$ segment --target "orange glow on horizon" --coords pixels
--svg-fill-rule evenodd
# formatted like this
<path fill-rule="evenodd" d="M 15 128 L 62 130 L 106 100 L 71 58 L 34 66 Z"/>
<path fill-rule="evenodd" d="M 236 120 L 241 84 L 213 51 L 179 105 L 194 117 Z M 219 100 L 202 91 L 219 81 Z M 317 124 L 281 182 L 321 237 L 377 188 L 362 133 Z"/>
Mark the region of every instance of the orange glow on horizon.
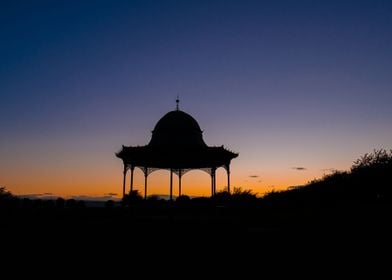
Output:
<path fill-rule="evenodd" d="M 5 185 L 9 191 L 16 195 L 45 195 L 65 197 L 84 196 L 98 197 L 109 196 L 117 198 L 121 198 L 122 194 L 122 175 L 120 169 L 116 174 L 110 173 L 97 174 L 88 176 L 83 173 L 69 175 L 63 174 L 51 174 L 24 177 L 18 176 L 11 176 Z M 260 196 L 268 192 L 273 191 L 284 190 L 291 186 L 302 185 L 309 181 L 303 174 L 285 174 L 285 176 L 278 176 L 258 178 L 251 178 L 249 175 L 241 176 L 243 172 L 236 172 L 233 169 L 231 179 L 231 191 L 236 187 L 244 189 L 249 189 Z M 200 170 L 193 170 L 182 176 L 182 194 L 192 196 L 210 196 L 211 192 L 211 178 L 209 174 Z M 148 177 L 148 195 L 169 195 L 170 181 L 170 174 L 168 170 L 158 170 L 151 173 Z M 135 168 L 134 177 L 134 189 L 144 195 L 144 176 L 141 170 Z M 222 168 L 217 170 L 217 175 L 216 179 L 217 187 L 216 191 L 221 191 L 227 188 L 227 176 L 225 170 Z M 177 175 L 173 174 L 173 195 L 178 196 L 178 185 L 179 180 Z M 126 178 L 126 193 L 129 192 L 130 186 L 129 171 Z"/>
<path fill-rule="evenodd" d="M 61 154 L 61 161 L 56 158 L 60 155 L 45 154 L 32 154 L 24 158 L 24 168 L 20 169 L 18 157 L 0 166 L 1 185 L 11 192 L 16 195 L 46 194 L 51 196 L 72 197 L 85 196 L 122 198 L 122 164 L 120 160 L 102 148 L 103 149 L 92 150 L 87 154 L 83 154 L 76 161 L 73 155 L 81 154 L 77 151 L 73 153 Z M 231 166 L 231 191 L 236 187 L 251 190 L 259 196 L 271 191 L 283 190 L 291 186 L 303 185 L 312 180 L 323 176 L 322 168 L 332 163 L 323 163 L 319 164 L 305 163 L 305 166 L 313 166 L 312 169 L 300 170 L 293 169 L 291 163 L 283 161 L 264 161 L 254 160 L 244 153 L 242 157 L 233 160 Z M 192 196 L 211 196 L 211 179 L 208 173 L 200 170 L 191 170 L 182 176 L 182 194 Z M 170 175 L 168 170 L 158 170 L 148 175 L 148 195 L 169 195 Z M 224 168 L 218 168 L 216 175 L 217 191 L 225 190 L 227 184 L 227 175 Z M 134 174 L 134 187 L 144 196 L 144 176 L 141 170 L 136 168 Z M 173 174 L 173 195 L 178 196 L 178 176 Z M 343 171 L 345 166 L 349 166 L 351 162 L 342 162 L 331 166 L 340 166 Z M 126 180 L 126 193 L 130 188 L 129 171 Z"/>

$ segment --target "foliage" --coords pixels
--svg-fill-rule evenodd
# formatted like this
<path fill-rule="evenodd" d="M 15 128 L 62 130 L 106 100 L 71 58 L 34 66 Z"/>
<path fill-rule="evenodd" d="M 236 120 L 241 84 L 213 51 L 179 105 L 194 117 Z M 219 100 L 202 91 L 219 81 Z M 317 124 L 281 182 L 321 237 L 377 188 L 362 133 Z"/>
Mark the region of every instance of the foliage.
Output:
<path fill-rule="evenodd" d="M 4 187 L 0 187 L 0 199 L 3 200 L 7 200 L 12 198 L 14 196 Z"/>
<path fill-rule="evenodd" d="M 392 201 L 392 151 L 382 150 L 375 150 L 371 153 L 367 153 L 355 161 L 349 171 L 336 171 L 330 174 L 324 176 L 320 179 L 316 179 L 303 186 L 293 187 L 285 191 L 268 193 L 263 197 L 264 201 L 270 202 L 274 204 L 299 205 L 310 205 L 318 207 L 324 205 L 340 204 L 345 205 L 355 203 L 375 203 Z"/>
<path fill-rule="evenodd" d="M 0 187 L 0 207 L 12 207 L 18 204 L 19 199 L 15 196 L 9 191 L 4 187 Z"/>
<path fill-rule="evenodd" d="M 114 200 L 110 200 L 112 199 L 108 200 L 105 202 L 105 208 L 112 208 L 116 205 L 115 204 Z"/>
<path fill-rule="evenodd" d="M 384 167 L 389 166 L 392 164 L 392 150 L 378 149 L 380 150 L 375 150 L 371 153 L 367 153 L 355 161 L 354 162 L 353 166 L 351 167 L 351 171 L 353 172 L 367 168 L 380 168 Z"/>
<path fill-rule="evenodd" d="M 148 195 L 147 198 L 148 201 L 159 201 L 160 199 L 160 197 L 158 195 L 154 194 L 150 195 Z"/>
<path fill-rule="evenodd" d="M 139 200 L 143 199 L 143 197 L 140 192 L 139 190 L 133 190 L 129 192 L 128 197 L 132 200 Z"/>
<path fill-rule="evenodd" d="M 185 195 L 181 195 L 180 197 L 179 195 L 176 199 L 176 202 L 189 202 L 191 200 L 189 196 Z"/>
<path fill-rule="evenodd" d="M 232 192 L 230 194 L 229 192 L 225 190 L 217 192 L 213 198 L 214 201 L 218 203 L 224 204 L 228 203 L 231 205 L 240 205 L 247 204 L 253 201 L 257 201 L 257 196 L 252 190 L 248 189 L 243 189 L 240 187 L 234 187 Z"/>
<path fill-rule="evenodd" d="M 243 189 L 240 187 L 234 187 L 233 189 L 232 196 L 236 197 L 245 198 L 257 198 L 257 193 L 254 193 L 252 190 L 248 189 Z"/>
<path fill-rule="evenodd" d="M 140 190 L 133 190 L 131 191 L 123 197 L 122 202 L 123 205 L 128 205 L 133 203 L 142 201 L 144 199 L 139 191 Z"/>
<path fill-rule="evenodd" d="M 60 197 L 59 196 L 56 200 L 55 204 L 56 206 L 56 208 L 61 208 L 61 209 L 65 207 L 65 199 Z"/>
<path fill-rule="evenodd" d="M 216 201 L 217 200 L 226 200 L 230 199 L 231 195 L 229 192 L 224 190 L 225 191 L 220 191 L 216 192 L 214 197 Z"/>

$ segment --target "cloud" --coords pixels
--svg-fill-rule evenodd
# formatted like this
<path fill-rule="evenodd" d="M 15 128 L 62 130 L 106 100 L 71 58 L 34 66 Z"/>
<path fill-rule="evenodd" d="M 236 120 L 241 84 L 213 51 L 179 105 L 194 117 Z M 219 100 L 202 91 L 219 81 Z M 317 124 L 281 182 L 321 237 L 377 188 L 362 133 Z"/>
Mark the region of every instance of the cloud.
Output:
<path fill-rule="evenodd" d="M 299 171 L 304 171 L 308 169 L 304 167 L 303 167 L 292 167 L 292 169 Z"/>
<path fill-rule="evenodd" d="M 117 193 L 104 193 L 106 194 L 100 196 L 84 195 L 77 195 L 65 196 L 61 198 L 68 199 L 82 200 L 89 201 L 95 201 L 100 200 L 98 201 L 115 200 L 119 200 L 118 196 L 117 198 Z M 60 197 L 62 197 L 61 196 L 53 194 L 54 193 L 31 193 L 33 194 L 18 195 L 18 197 L 23 198 L 35 199 L 54 200 Z"/>
<path fill-rule="evenodd" d="M 71 198 L 77 200 L 94 201 L 101 200 L 99 201 L 114 200 L 118 200 L 118 198 L 114 197 L 111 195 L 105 194 L 107 195 L 99 196 L 81 195 L 70 196 L 69 198 Z"/>
<path fill-rule="evenodd" d="M 55 195 L 52 193 L 34 193 L 30 194 L 19 195 L 17 196 L 21 198 L 36 199 L 56 199 L 60 196 Z"/>
<path fill-rule="evenodd" d="M 249 175 L 250 178 L 258 178 L 260 176 L 258 175 Z"/>
<path fill-rule="evenodd" d="M 119 194 L 117 193 L 105 193 L 104 196 L 116 196 Z"/>

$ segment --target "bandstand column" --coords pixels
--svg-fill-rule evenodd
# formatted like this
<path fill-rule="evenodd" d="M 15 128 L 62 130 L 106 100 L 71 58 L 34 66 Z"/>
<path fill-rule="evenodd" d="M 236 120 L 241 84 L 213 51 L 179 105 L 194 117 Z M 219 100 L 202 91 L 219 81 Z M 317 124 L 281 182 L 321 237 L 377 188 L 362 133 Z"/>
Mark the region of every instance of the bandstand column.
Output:
<path fill-rule="evenodd" d="M 230 167 L 229 163 L 226 167 L 227 175 L 227 190 L 230 195 Z"/>
<path fill-rule="evenodd" d="M 179 169 L 179 196 L 183 195 L 182 194 L 181 185 L 182 171 L 183 170 Z"/>
<path fill-rule="evenodd" d="M 144 169 L 145 182 L 144 183 L 144 199 L 148 198 L 147 197 L 147 181 L 148 173 L 148 169 L 146 166 Z"/>
<path fill-rule="evenodd" d="M 216 194 L 216 170 L 214 170 L 214 175 L 213 179 L 214 187 L 214 197 Z"/>
<path fill-rule="evenodd" d="M 133 190 L 133 182 L 134 168 L 136 167 L 132 166 L 130 168 L 130 194 L 132 194 Z"/>
<path fill-rule="evenodd" d="M 211 169 L 211 195 L 212 197 L 215 196 L 216 190 L 216 169 L 217 168 L 213 167 Z"/>
<path fill-rule="evenodd" d="M 215 196 L 214 195 L 214 190 L 213 175 L 213 169 L 211 169 L 211 197 Z"/>
<path fill-rule="evenodd" d="M 170 201 L 172 201 L 173 185 L 173 171 L 174 170 L 170 169 Z"/>
<path fill-rule="evenodd" d="M 126 176 L 127 171 L 127 167 L 124 163 L 123 176 L 123 199 L 125 195 Z"/>

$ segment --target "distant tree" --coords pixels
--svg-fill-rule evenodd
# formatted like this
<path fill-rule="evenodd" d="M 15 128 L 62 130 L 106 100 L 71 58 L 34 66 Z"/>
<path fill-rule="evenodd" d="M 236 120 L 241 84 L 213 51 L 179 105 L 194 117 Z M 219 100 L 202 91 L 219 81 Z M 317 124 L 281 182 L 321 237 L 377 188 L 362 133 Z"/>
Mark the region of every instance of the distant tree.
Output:
<path fill-rule="evenodd" d="M 231 196 L 231 195 L 228 191 L 224 190 L 220 191 L 218 191 L 213 197 L 214 200 L 218 202 L 226 202 L 230 200 Z"/>
<path fill-rule="evenodd" d="M 51 199 L 47 199 L 49 200 L 44 200 L 43 203 L 43 207 L 46 208 L 54 208 L 55 206 L 55 201 Z"/>
<path fill-rule="evenodd" d="M 180 206 L 178 207 L 190 206 L 191 204 L 191 198 L 189 196 L 185 195 L 180 195 L 182 196 L 178 196 L 175 200 L 175 205 Z"/>
<path fill-rule="evenodd" d="M 29 198 L 23 198 L 22 202 L 22 206 L 26 208 L 28 208 L 32 207 L 33 203 L 31 199 Z"/>
<path fill-rule="evenodd" d="M 84 200 L 78 200 L 76 203 L 76 207 L 80 209 L 83 208 L 87 207 L 86 206 L 86 204 Z"/>
<path fill-rule="evenodd" d="M 379 201 L 392 201 L 392 150 L 388 151 L 384 149 L 379 150 L 374 150 L 372 153 L 368 153 L 355 161 L 351 169 L 352 181 L 353 181 L 352 185 L 356 188 L 358 194 L 364 201 L 364 198 Z"/>
<path fill-rule="evenodd" d="M 147 198 L 148 201 L 159 201 L 160 199 L 161 198 L 157 195 L 152 194 L 154 195 L 149 195 Z"/>
<path fill-rule="evenodd" d="M 64 208 L 65 204 L 65 199 L 60 197 L 59 197 L 56 199 L 55 206 L 56 204 L 56 208 Z"/>
<path fill-rule="evenodd" d="M 139 191 L 137 190 L 132 190 L 134 191 L 130 192 L 123 197 L 122 202 L 123 205 L 129 205 L 129 204 L 137 202 L 143 200 L 143 198 Z"/>
<path fill-rule="evenodd" d="M 35 199 L 31 202 L 33 202 L 33 207 L 36 208 L 42 208 L 43 206 L 43 200 L 40 198 L 36 199 Z"/>
<path fill-rule="evenodd" d="M 222 190 L 217 192 L 216 191 L 215 196 L 227 197 L 230 197 L 231 193 L 230 193 L 226 190 Z"/>
<path fill-rule="evenodd" d="M 138 200 L 143 199 L 143 197 L 140 192 L 139 190 L 134 190 L 129 192 L 129 197 L 132 199 Z"/>
<path fill-rule="evenodd" d="M 8 200 L 12 198 L 13 198 L 13 197 L 12 193 L 8 191 L 5 187 L 0 187 L 0 200 Z"/>
<path fill-rule="evenodd" d="M 0 187 L 0 207 L 5 206 L 9 207 L 10 206 L 14 206 L 17 204 L 18 200 L 18 198 L 16 197 L 4 187 Z"/>
<path fill-rule="evenodd" d="M 244 190 L 240 187 L 234 187 L 233 190 L 232 196 L 236 197 L 249 198 L 256 198 L 257 196 L 258 195 L 251 190 L 249 189 L 244 189 Z"/>
<path fill-rule="evenodd" d="M 354 162 L 353 166 L 351 167 L 351 171 L 356 171 L 367 168 L 379 168 L 385 166 L 391 166 L 392 164 L 392 150 L 388 151 L 384 149 L 378 149 L 380 150 L 375 150 L 371 153 L 367 153 L 355 161 Z"/>
<path fill-rule="evenodd" d="M 345 171 L 334 170 L 332 173 L 324 175 L 322 178 L 312 180 L 305 185 L 309 186 L 311 185 L 326 184 L 335 184 L 338 182 L 340 182 L 349 176 L 349 173 Z M 303 188 L 303 186 L 296 186 L 289 189 L 295 190 L 299 190 Z"/>
<path fill-rule="evenodd" d="M 107 200 L 105 203 L 105 208 L 113 208 L 115 204 L 113 200 Z"/>
<path fill-rule="evenodd" d="M 75 208 L 76 206 L 76 200 L 74 199 L 67 199 L 65 203 L 65 207 L 70 208 Z"/>
<path fill-rule="evenodd" d="M 182 196 L 178 196 L 176 199 L 176 202 L 187 202 L 191 200 L 189 196 L 185 195 L 180 195 Z"/>

